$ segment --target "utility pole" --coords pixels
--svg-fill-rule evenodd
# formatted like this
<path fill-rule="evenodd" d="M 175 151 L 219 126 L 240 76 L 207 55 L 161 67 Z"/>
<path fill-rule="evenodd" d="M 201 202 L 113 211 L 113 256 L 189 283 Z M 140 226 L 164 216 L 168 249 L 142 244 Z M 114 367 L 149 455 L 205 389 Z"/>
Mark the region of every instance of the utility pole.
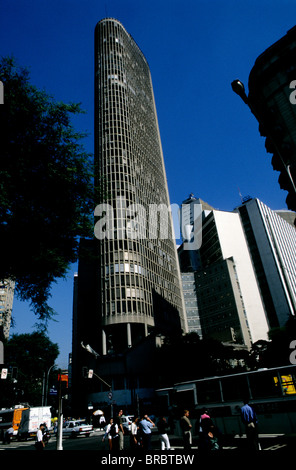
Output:
<path fill-rule="evenodd" d="M 44 406 L 44 402 L 45 388 L 45 372 L 43 372 L 43 376 L 42 387 L 42 407 Z"/>
<path fill-rule="evenodd" d="M 92 378 L 94 376 L 93 375 L 99 379 L 102 382 L 109 388 L 109 393 L 108 395 L 111 402 L 111 417 L 113 417 L 113 410 L 112 395 L 113 397 L 112 390 L 112 386 L 106 382 L 99 376 L 95 373 L 94 372 L 93 370 L 89 369 L 88 372 L 88 378 Z M 85 345 L 81 341 L 81 346 L 96 358 L 96 359 L 101 356 L 89 345 L 90 344 Z"/>
<path fill-rule="evenodd" d="M 59 377 L 58 396 L 58 420 L 57 439 L 57 445 L 56 450 L 63 450 L 62 440 L 63 426 L 63 422 L 62 403 L 62 397 L 61 374 L 61 370 L 59 370 Z"/>
<path fill-rule="evenodd" d="M 47 372 L 47 377 L 45 391 L 45 407 L 47 404 L 48 388 L 49 382 L 49 374 L 51 370 L 55 365 L 54 363 L 52 366 L 51 365 Z"/>

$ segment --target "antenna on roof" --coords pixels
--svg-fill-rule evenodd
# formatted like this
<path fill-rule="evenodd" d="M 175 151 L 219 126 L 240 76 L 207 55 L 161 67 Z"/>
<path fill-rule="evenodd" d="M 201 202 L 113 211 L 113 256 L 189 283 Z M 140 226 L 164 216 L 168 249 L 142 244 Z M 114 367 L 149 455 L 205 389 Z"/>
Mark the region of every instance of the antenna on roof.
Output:
<path fill-rule="evenodd" d="M 238 188 L 239 194 L 241 201 L 242 204 L 243 202 L 243 197 L 241 193 L 239 186 Z"/>

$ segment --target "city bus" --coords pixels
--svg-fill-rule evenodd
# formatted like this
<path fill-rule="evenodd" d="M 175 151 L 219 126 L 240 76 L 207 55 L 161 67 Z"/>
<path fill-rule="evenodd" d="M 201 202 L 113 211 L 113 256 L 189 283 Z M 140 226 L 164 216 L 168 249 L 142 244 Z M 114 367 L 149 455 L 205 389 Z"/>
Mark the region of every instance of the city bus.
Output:
<path fill-rule="evenodd" d="M 245 399 L 255 409 L 258 419 L 258 429 L 261 434 L 288 434 L 296 432 L 296 365 L 289 365 L 280 367 L 205 378 L 175 384 L 171 387 L 156 390 L 156 395 L 158 399 L 158 405 L 165 412 L 172 414 L 172 410 L 176 419 L 180 418 L 184 409 L 188 409 L 193 419 L 193 433 L 198 434 L 198 426 L 199 418 L 202 409 L 206 408 L 223 434 L 228 435 L 243 435 L 245 430 L 241 420 L 240 411 Z"/>

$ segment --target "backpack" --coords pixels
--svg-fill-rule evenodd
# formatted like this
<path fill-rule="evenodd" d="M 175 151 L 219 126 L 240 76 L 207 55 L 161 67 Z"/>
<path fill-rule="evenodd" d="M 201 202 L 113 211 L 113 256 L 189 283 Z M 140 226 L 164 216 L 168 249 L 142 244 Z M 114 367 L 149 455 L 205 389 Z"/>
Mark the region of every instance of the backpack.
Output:
<path fill-rule="evenodd" d="M 218 440 L 215 436 L 214 438 L 210 439 L 210 450 L 219 450 L 220 448 Z"/>

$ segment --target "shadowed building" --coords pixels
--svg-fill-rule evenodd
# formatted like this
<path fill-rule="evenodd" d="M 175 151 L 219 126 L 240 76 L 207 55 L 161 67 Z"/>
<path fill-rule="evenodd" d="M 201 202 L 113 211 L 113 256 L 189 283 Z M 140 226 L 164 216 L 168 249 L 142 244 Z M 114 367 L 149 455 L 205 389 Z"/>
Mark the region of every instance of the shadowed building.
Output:
<path fill-rule="evenodd" d="M 295 59 L 296 47 L 296 27 L 293 27 L 287 34 L 267 49 L 257 58 L 249 76 L 248 88 L 249 92 L 247 97 L 243 85 L 239 80 L 235 80 L 232 84 L 233 89 L 250 108 L 258 121 L 260 134 L 266 138 L 265 145 L 267 152 L 273 154 L 272 159 L 273 169 L 280 172 L 279 181 L 280 187 L 288 192 L 286 200 L 287 206 L 291 211 L 296 211 L 296 63 Z"/>

